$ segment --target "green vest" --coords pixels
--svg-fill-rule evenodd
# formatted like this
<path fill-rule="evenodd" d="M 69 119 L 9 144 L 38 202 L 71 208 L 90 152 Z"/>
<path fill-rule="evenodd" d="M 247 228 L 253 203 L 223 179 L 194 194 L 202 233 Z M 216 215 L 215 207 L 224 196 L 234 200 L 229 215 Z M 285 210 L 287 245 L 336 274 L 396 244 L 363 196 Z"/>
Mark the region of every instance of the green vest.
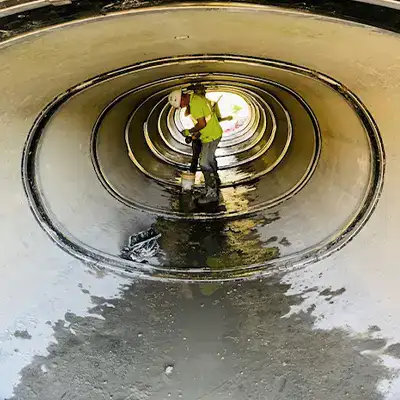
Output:
<path fill-rule="evenodd" d="M 205 97 L 194 94 L 192 94 L 190 98 L 190 113 L 193 119 L 197 120 L 201 118 L 205 118 L 206 122 L 206 127 L 200 130 L 200 139 L 203 143 L 207 143 L 218 139 L 222 136 L 223 130 L 219 123 L 217 115 L 214 111 L 210 101 Z"/>

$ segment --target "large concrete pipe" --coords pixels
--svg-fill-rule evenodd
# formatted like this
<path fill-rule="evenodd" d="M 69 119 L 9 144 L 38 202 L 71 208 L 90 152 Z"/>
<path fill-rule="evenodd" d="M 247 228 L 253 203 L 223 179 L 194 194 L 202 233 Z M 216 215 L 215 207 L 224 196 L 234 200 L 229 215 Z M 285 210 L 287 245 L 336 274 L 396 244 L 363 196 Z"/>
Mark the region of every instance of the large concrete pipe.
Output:
<path fill-rule="evenodd" d="M 12 399 L 297 399 L 400 399 L 400 340 L 397 279 L 397 230 L 400 220 L 398 177 L 399 73 L 398 1 L 291 2 L 142 4 L 136 1 L 16 2 L 2 2 L 0 105 L 2 203 L 1 216 L 0 399 Z M 191 161 L 191 149 L 179 132 L 189 123 L 181 110 L 171 109 L 167 94 L 178 87 L 190 91 L 194 83 L 202 83 L 210 98 L 218 99 L 225 113 L 233 112 L 233 122 L 223 124 L 224 133 L 217 153 L 221 182 L 219 203 L 213 209 L 196 206 L 192 196 L 181 192 L 181 176 Z M 200 169 L 195 176 L 195 194 L 204 188 Z"/>

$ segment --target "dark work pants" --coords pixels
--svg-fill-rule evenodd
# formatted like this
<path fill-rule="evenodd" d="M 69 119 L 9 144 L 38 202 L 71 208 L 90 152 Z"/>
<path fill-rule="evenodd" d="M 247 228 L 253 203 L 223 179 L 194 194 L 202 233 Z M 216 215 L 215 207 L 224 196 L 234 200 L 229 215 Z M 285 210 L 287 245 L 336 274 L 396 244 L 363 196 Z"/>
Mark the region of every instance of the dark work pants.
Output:
<path fill-rule="evenodd" d="M 202 143 L 200 139 L 197 139 L 192 141 L 192 149 L 193 153 L 192 158 L 190 169 L 191 174 L 192 173 L 196 173 L 198 164 L 198 160 L 199 160 L 202 148 Z"/>

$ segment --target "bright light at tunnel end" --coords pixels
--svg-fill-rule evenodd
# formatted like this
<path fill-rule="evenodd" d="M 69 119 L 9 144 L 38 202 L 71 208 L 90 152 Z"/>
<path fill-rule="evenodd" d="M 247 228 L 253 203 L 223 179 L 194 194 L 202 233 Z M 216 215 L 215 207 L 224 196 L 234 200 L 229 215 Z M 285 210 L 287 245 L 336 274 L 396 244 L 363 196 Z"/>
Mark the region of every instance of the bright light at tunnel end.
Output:
<path fill-rule="evenodd" d="M 94 85 L 104 84 L 112 79 L 118 79 L 129 74 L 138 74 L 161 65 L 167 67 L 170 59 L 153 60 L 120 69 L 79 84 L 57 97 L 40 115 L 31 130 L 24 149 L 22 175 L 25 189 L 33 211 L 41 226 L 57 244 L 69 253 L 79 258 L 116 271 L 156 279 L 179 280 L 225 280 L 274 274 L 278 271 L 305 264 L 326 257 L 342 247 L 359 231 L 369 217 L 378 199 L 381 190 L 384 167 L 384 156 L 382 144 L 376 125 L 367 110 L 355 95 L 336 82 L 332 85 L 332 78 L 294 65 L 272 60 L 220 55 L 202 56 L 180 57 L 178 61 L 195 64 L 198 59 L 212 63 L 219 60 L 232 61 L 246 65 L 252 65 L 256 68 L 278 68 L 284 73 L 298 73 L 323 84 L 335 91 L 340 87 L 340 97 L 346 91 L 344 101 L 355 110 L 362 121 L 371 145 L 371 169 L 373 178 L 361 205 L 345 227 L 341 227 L 339 232 L 335 232 L 325 240 L 296 253 L 240 268 L 226 268 L 212 272 L 209 268 L 190 269 L 186 270 L 145 265 L 127 261 L 76 240 L 74 236 L 47 211 L 49 207 L 46 202 L 37 172 L 37 158 L 40 154 L 41 148 L 40 143 L 44 138 L 43 133 L 47 128 L 47 124 L 68 101 L 89 90 Z M 150 82 L 122 94 L 111 102 L 104 110 L 98 119 L 93 130 L 91 155 L 94 168 L 102 185 L 114 198 L 126 206 L 153 214 L 169 216 L 173 218 L 200 221 L 212 220 L 216 217 L 225 218 L 224 214 L 212 216 L 205 214 L 185 215 L 165 209 L 157 210 L 152 205 L 128 198 L 117 191 L 110 185 L 103 173 L 98 161 L 96 130 L 100 128 L 104 119 L 112 108 L 118 106 L 128 96 L 135 95 L 152 87 Z M 251 114 L 248 102 L 236 94 L 216 90 L 209 93 L 210 100 L 215 101 L 221 97 L 221 114 L 235 113 L 245 118 L 250 118 Z M 271 82 L 252 76 L 253 85 L 271 85 L 293 97 L 303 109 L 304 115 L 308 114 L 314 124 L 312 111 L 296 93 L 277 82 Z M 309 176 L 291 195 L 292 197 L 302 189 L 314 172 L 315 166 L 309 171 Z M 161 84 L 173 86 L 175 77 L 163 80 Z M 253 210 L 246 215 L 268 209 L 262 204 L 262 208 Z M 178 62 L 175 56 L 173 63 Z M 246 212 L 239 217 L 245 217 Z M 187 80 L 193 79 L 188 75 Z"/>

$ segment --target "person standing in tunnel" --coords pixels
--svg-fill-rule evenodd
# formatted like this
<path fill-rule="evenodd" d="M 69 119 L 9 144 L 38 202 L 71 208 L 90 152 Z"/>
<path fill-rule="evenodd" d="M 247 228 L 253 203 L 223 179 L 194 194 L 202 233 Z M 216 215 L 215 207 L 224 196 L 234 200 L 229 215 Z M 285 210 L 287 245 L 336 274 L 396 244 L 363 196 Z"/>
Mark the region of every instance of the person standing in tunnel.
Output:
<path fill-rule="evenodd" d="M 199 136 L 194 138 L 190 135 L 191 136 L 187 136 L 185 140 L 187 144 L 191 143 L 192 149 L 192 158 L 190 167 L 189 171 L 194 174 L 196 173 L 199 160 L 202 148 L 202 143 Z M 195 84 L 188 87 L 188 90 L 193 90 L 194 94 L 205 97 L 206 93 L 205 87 L 200 84 Z M 188 116 L 192 117 L 193 122 L 195 125 L 197 121 L 191 116 L 190 111 L 190 105 L 187 105 L 185 112 L 185 116 Z"/>
<path fill-rule="evenodd" d="M 195 174 L 197 170 L 198 163 L 200 156 L 202 147 L 202 143 L 200 137 L 192 138 L 192 136 L 187 136 L 186 139 L 187 144 L 191 143 L 192 147 L 192 159 L 191 164 L 189 169 L 191 173 Z M 209 102 L 211 101 L 206 98 L 206 90 L 203 84 L 195 84 L 188 87 L 188 90 L 192 90 L 195 94 L 204 97 Z M 214 111 L 217 116 L 219 122 L 232 120 L 233 116 L 222 117 L 219 109 L 218 102 L 211 104 Z M 191 116 L 190 109 L 190 105 L 187 105 L 185 112 L 185 116 L 189 116 L 192 118 L 194 125 L 198 122 Z M 216 181 L 218 187 L 220 184 L 220 180 L 217 172 L 216 177 Z"/>
<path fill-rule="evenodd" d="M 181 88 L 174 91 L 170 94 L 168 99 L 170 104 L 175 108 L 179 108 L 188 107 L 187 111 L 196 122 L 193 128 L 184 130 L 182 133 L 188 139 L 187 141 L 200 139 L 201 143 L 200 164 L 201 169 L 204 176 L 206 189 L 205 193 L 199 200 L 199 204 L 206 204 L 218 201 L 218 186 L 220 182 L 218 174 L 218 167 L 215 153 L 222 136 L 223 130 L 219 123 L 221 118 L 219 114 L 212 105 L 210 101 L 204 95 L 196 93 L 191 94 L 182 92 Z M 192 169 L 195 159 L 192 159 Z M 198 148 L 194 149 L 194 156 L 196 156 L 195 152 Z M 196 162 L 196 170 L 197 168 L 197 160 Z"/>

